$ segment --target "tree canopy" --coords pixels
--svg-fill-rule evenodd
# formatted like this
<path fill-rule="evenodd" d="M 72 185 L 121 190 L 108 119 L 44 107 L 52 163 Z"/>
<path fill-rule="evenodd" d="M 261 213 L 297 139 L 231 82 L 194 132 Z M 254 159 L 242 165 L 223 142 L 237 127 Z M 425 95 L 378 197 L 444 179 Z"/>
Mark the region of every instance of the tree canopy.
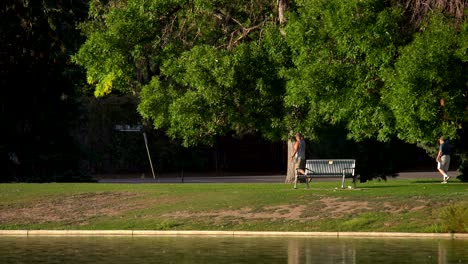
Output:
<path fill-rule="evenodd" d="M 343 123 L 349 132 L 349 137 L 358 141 L 374 137 L 381 141 L 386 141 L 395 136 L 409 143 L 415 143 L 434 151 L 435 140 L 441 135 L 451 138 L 457 138 L 457 132 L 467 120 L 466 62 L 464 58 L 466 50 L 465 21 L 461 21 L 438 9 L 427 13 L 420 27 L 414 28 L 404 10 L 397 5 L 390 5 L 383 1 L 303 1 L 287 27 L 287 40 L 293 52 L 294 67 L 287 70 L 284 77 L 288 78 L 285 101 L 286 105 L 307 113 L 300 120 L 301 129 L 311 134 L 324 123 Z"/>
<path fill-rule="evenodd" d="M 358 140 L 376 136 L 380 140 L 388 140 L 394 132 L 393 117 L 387 106 L 380 98 L 384 85 L 381 74 L 384 69 L 391 66 L 397 54 L 397 49 L 403 38 L 399 29 L 403 21 L 400 9 L 387 6 L 381 1 L 305 1 L 299 7 L 297 12 L 290 21 L 286 30 L 288 43 L 293 53 L 294 67 L 287 69 L 284 75 L 288 80 L 285 104 L 303 115 L 295 119 L 300 123 L 292 125 L 313 136 L 316 129 L 327 123 L 335 124 L 344 123 L 349 131 L 351 138 Z"/>
<path fill-rule="evenodd" d="M 457 138 L 457 130 L 462 129 L 468 120 L 467 83 L 468 79 L 467 68 L 467 22 L 463 22 L 458 30 L 451 20 L 445 17 L 440 13 L 435 13 L 424 22 L 420 31 L 413 35 L 413 40 L 405 46 L 400 48 L 398 57 L 395 62 L 393 67 L 383 74 L 386 87 L 382 97 L 383 101 L 389 106 L 395 118 L 395 130 L 398 137 L 408 142 L 426 144 L 443 135 L 448 138 Z"/>
<path fill-rule="evenodd" d="M 140 97 L 139 113 L 157 129 L 164 129 L 172 137 L 182 138 L 185 145 L 211 142 L 218 135 L 259 133 L 268 138 L 287 138 L 290 131 L 301 131 L 309 138 L 315 138 L 320 127 L 331 124 L 346 127 L 349 138 L 359 141 L 370 138 L 387 141 L 394 137 L 431 149 L 440 135 L 456 138 L 468 121 L 467 66 L 467 23 L 457 8 L 434 1 L 426 1 L 434 8 L 429 11 L 405 1 L 353 0 L 305 0 L 289 1 L 285 20 L 279 17 L 283 15 L 284 1 L 253 0 L 245 1 L 172 0 L 151 1 L 147 0 L 107 1 L 92 0 L 90 4 L 90 18 L 80 26 L 87 40 L 74 57 L 75 62 L 86 68 L 88 82 L 96 86 L 95 95 L 102 96 L 113 91 L 134 93 Z"/>
<path fill-rule="evenodd" d="M 279 67 L 287 62 L 285 42 L 277 33 L 275 4 L 270 1 L 262 0 L 250 1 L 154 1 L 133 0 L 125 3 L 113 2 L 104 5 L 99 1 L 92 1 L 90 9 L 92 20 L 80 26 L 87 36 L 87 40 L 75 57 L 75 61 L 87 68 L 88 82 L 96 84 L 96 96 L 104 95 L 114 90 L 139 94 L 141 101 L 139 108 L 142 117 L 152 122 L 155 128 L 166 129 L 170 136 L 182 138 L 185 145 L 193 145 L 200 142 L 209 143 L 218 135 L 254 133 L 259 132 L 269 138 L 277 138 L 282 127 L 284 82 L 279 76 Z"/>

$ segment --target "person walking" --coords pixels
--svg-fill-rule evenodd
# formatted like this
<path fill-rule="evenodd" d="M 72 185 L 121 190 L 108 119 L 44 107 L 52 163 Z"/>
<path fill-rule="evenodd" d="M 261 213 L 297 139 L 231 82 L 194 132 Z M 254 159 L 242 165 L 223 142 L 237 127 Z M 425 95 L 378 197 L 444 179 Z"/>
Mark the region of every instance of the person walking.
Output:
<path fill-rule="evenodd" d="M 291 157 L 291 162 L 295 161 L 294 162 L 294 167 L 295 173 L 299 172 L 300 174 L 305 175 L 305 171 L 306 159 L 305 154 L 306 144 L 304 138 L 300 133 L 296 133 L 295 137 L 296 141 L 294 145 L 293 150 Z"/>
<path fill-rule="evenodd" d="M 443 177 L 443 181 L 440 183 L 447 183 L 450 178 L 448 174 L 449 167 L 450 163 L 450 146 L 448 142 L 443 138 L 445 137 L 440 137 L 439 140 L 439 150 L 436 159 L 438 172 L 439 171 Z"/>

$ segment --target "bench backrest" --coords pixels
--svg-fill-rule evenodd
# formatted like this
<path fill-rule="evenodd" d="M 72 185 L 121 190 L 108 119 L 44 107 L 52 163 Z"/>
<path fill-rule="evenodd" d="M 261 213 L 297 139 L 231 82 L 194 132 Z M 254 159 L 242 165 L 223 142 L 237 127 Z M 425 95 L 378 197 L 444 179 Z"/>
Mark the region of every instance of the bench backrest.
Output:
<path fill-rule="evenodd" d="M 355 163 L 356 163 L 354 159 L 335 159 L 331 160 L 327 159 L 318 159 L 314 160 L 306 160 L 306 169 L 307 173 L 311 173 L 317 175 L 326 175 L 333 176 L 331 175 L 342 176 L 344 171 L 346 175 L 354 175 Z"/>

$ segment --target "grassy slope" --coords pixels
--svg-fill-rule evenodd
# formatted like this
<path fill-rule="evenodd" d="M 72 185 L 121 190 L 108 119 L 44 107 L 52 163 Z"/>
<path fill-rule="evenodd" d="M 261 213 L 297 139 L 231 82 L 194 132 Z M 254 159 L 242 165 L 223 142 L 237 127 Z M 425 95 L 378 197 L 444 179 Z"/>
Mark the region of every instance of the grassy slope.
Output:
<path fill-rule="evenodd" d="M 405 180 L 375 181 L 359 184 L 357 190 L 345 189 L 336 189 L 338 182 L 314 182 L 308 190 L 302 183 L 296 191 L 288 184 L 257 183 L 253 184 L 57 184 L 0 184 L 0 229 L 113 229 L 156 230 L 161 229 L 184 230 L 264 230 L 287 231 L 353 231 L 408 232 L 468 232 L 468 184 L 454 182 L 447 184 L 440 184 L 438 179 L 425 181 Z"/>

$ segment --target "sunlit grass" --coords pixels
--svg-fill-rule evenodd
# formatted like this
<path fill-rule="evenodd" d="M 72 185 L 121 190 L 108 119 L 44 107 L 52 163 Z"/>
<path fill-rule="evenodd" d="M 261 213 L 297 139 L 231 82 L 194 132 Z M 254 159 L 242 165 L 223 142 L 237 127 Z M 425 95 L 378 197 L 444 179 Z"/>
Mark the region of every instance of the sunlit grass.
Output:
<path fill-rule="evenodd" d="M 87 229 L 168 230 L 243 230 L 296 231 L 357 231 L 422 232 L 467 232 L 466 206 L 468 202 L 468 184 L 454 181 L 448 184 L 440 184 L 439 179 L 405 180 L 373 181 L 358 184 L 356 189 L 340 189 L 340 182 L 313 182 L 310 189 L 306 189 L 304 184 L 299 185 L 299 189 L 293 189 L 291 184 L 270 183 L 162 184 L 84 184 L 80 183 L 20 184 L 0 184 L 0 229 Z"/>

